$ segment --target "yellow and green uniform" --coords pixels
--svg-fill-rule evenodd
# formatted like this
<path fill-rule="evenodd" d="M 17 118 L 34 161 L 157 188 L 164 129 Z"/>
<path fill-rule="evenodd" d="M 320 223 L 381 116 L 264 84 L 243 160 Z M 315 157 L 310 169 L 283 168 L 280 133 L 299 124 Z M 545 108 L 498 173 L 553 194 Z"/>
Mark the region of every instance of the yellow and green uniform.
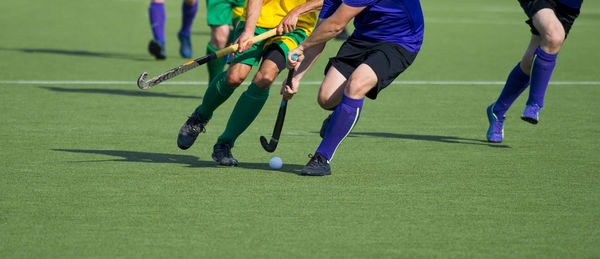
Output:
<path fill-rule="evenodd" d="M 253 66 L 258 65 L 267 47 L 273 44 L 279 46 L 286 56 L 288 51 L 297 47 L 299 43 L 308 37 L 313 30 L 317 20 L 317 16 L 316 11 L 299 17 L 295 31 L 285 34 L 276 36 L 262 42 L 254 43 L 250 49 L 240 54 L 236 54 L 235 59 L 230 62 L 247 64 Z M 309 1 L 310 0 L 264 0 L 260 15 L 257 22 L 254 35 L 258 35 L 277 27 L 281 21 L 292 9 Z M 234 32 L 234 38 L 239 37 L 244 30 L 246 18 L 246 12 L 244 12 L 241 18 L 241 22 L 236 28 Z"/>

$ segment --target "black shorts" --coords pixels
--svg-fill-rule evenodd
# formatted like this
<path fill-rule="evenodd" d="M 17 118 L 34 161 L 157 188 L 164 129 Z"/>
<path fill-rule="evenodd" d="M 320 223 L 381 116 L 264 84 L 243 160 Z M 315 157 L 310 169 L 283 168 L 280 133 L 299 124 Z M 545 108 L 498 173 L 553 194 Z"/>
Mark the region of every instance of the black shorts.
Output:
<path fill-rule="evenodd" d="M 534 27 L 531 19 L 535 13 L 542 9 L 547 8 L 552 9 L 559 20 L 563 26 L 565 32 L 565 36 L 568 34 L 575 20 L 578 16 L 581 10 L 572 8 L 561 3 L 557 0 L 519 0 L 521 6 L 529 18 L 526 22 L 530 27 L 532 34 L 536 35 L 540 35 L 536 28 Z"/>
<path fill-rule="evenodd" d="M 360 40 L 350 37 L 340 48 L 336 56 L 329 59 L 329 63 L 325 69 L 325 75 L 331 66 L 335 67 L 347 80 L 357 67 L 362 64 L 370 66 L 376 74 L 378 79 L 377 85 L 368 92 L 366 96 L 375 100 L 379 92 L 393 82 L 396 77 L 410 66 L 416 57 L 417 53 L 410 52 L 398 44 L 390 42 L 378 42 L 374 43 Z"/>

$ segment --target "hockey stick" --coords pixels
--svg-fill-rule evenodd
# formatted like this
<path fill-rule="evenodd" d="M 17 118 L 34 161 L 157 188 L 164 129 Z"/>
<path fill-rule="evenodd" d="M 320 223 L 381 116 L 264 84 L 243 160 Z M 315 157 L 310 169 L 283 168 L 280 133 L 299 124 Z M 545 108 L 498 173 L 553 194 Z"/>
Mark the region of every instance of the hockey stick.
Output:
<path fill-rule="evenodd" d="M 262 136 L 260 137 L 260 141 L 263 148 L 268 152 L 274 152 L 278 144 L 283 125 L 286 113 L 287 105 L 287 100 L 283 97 L 278 113 L 276 121 L 271 140 L 268 143 L 266 137 Z M 286 84 L 291 86 L 294 70 L 290 69 L 287 76 Z M 297 59 L 296 54 L 292 58 Z"/>
<path fill-rule="evenodd" d="M 234 52 L 238 50 L 239 46 L 238 44 L 235 44 L 205 56 L 188 62 L 170 70 L 163 73 L 145 82 L 146 77 L 148 76 L 148 72 L 144 72 L 138 77 L 137 84 L 140 89 L 145 90 L 151 88 L 156 85 L 166 80 L 168 80 L 179 75 L 199 66 L 204 64 L 210 61 L 224 56 Z M 259 35 L 253 37 L 245 42 L 244 44 L 251 40 L 254 44 L 255 43 L 262 41 L 275 35 L 276 33 L 276 28 L 273 29 Z"/>

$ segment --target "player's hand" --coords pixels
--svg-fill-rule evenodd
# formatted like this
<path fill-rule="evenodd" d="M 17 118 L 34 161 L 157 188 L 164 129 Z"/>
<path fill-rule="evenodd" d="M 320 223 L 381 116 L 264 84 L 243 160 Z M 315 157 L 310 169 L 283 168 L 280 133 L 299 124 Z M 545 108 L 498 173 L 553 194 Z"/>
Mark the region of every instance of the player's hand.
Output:
<path fill-rule="evenodd" d="M 245 30 L 238 38 L 234 43 L 235 44 L 239 44 L 238 53 L 241 53 L 247 50 L 251 47 L 252 47 L 253 43 L 252 41 L 247 41 L 250 39 L 254 36 L 254 32 L 252 32 Z M 245 45 L 242 43 L 246 42 L 246 44 Z"/>
<path fill-rule="evenodd" d="M 282 84 L 282 87 L 280 93 L 281 94 L 283 95 L 283 99 L 288 100 L 292 99 L 292 97 L 298 92 L 300 81 L 294 78 L 292 78 L 292 86 L 286 84 L 288 83 L 284 81 Z"/>
<path fill-rule="evenodd" d="M 281 21 L 279 25 L 277 27 L 277 34 L 280 35 L 294 31 L 296 29 L 296 25 L 298 21 L 298 15 L 293 10 L 287 14 Z"/>
<path fill-rule="evenodd" d="M 288 52 L 287 57 L 286 65 L 288 69 L 292 69 L 297 70 L 300 64 L 304 58 L 302 45 L 299 45 L 298 47 Z"/>

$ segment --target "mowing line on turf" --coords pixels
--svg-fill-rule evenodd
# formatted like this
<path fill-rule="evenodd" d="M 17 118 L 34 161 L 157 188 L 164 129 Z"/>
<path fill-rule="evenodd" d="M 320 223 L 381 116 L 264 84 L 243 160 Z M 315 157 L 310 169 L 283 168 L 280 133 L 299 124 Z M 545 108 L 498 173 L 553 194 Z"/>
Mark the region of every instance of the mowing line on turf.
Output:
<path fill-rule="evenodd" d="M 0 84 L 15 85 L 95 85 L 135 85 L 136 81 L 74 81 L 58 80 L 54 81 L 52 80 L 0 80 Z M 394 81 L 391 85 L 504 85 L 506 81 Z M 550 85 L 600 85 L 600 81 L 556 81 L 554 82 L 550 82 Z M 178 82 L 164 82 L 160 85 L 206 85 L 209 83 L 202 81 L 182 81 Z M 320 85 L 322 81 L 304 81 L 302 85 Z M 281 84 L 281 81 L 277 81 L 273 84 Z M 248 85 L 250 83 L 245 82 L 244 85 Z"/>

